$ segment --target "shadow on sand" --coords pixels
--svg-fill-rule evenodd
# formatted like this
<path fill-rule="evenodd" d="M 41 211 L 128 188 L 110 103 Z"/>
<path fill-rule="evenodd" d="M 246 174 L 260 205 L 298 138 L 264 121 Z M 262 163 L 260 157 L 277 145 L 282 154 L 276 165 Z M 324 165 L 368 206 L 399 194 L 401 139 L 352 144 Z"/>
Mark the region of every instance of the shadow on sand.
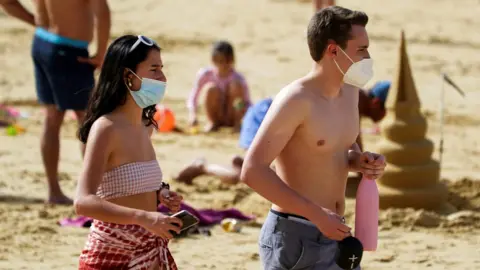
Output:
<path fill-rule="evenodd" d="M 13 204 L 45 204 L 45 199 L 27 197 L 23 196 L 10 195 L 4 194 L 0 194 L 0 203 Z"/>

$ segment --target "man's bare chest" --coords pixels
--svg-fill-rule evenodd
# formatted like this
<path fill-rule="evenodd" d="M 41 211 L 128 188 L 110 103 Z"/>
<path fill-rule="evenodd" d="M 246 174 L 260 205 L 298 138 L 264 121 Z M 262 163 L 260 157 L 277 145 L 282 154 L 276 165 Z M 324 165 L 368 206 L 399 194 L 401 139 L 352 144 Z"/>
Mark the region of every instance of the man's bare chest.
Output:
<path fill-rule="evenodd" d="M 348 106 L 344 103 L 337 106 L 319 106 L 313 109 L 304 126 L 303 135 L 304 141 L 310 149 L 323 152 L 324 151 L 334 151 L 349 148 L 355 141 L 359 133 L 359 117 L 358 106 Z"/>

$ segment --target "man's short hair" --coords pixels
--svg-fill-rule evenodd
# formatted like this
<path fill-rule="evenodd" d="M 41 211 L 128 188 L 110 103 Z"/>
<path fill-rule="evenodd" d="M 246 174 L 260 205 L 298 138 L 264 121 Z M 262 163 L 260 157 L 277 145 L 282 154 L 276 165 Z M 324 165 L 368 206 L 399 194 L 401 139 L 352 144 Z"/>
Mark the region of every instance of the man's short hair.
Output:
<path fill-rule="evenodd" d="M 310 21 L 307 31 L 307 37 L 310 54 L 313 60 L 317 62 L 321 60 L 329 42 L 329 41 L 333 41 L 339 45 L 343 49 L 345 48 L 349 39 L 351 39 L 351 33 L 352 25 L 359 25 L 365 27 L 368 22 L 368 17 L 364 12 L 358 11 L 352 11 L 352 10 L 337 6 L 331 6 L 321 10 L 314 15 Z"/>

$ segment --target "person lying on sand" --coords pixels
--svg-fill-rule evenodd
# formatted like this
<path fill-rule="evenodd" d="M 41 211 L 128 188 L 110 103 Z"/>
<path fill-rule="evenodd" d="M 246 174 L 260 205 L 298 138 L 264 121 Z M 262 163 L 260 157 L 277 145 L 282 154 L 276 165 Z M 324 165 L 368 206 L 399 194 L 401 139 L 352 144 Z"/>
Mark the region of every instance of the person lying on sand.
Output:
<path fill-rule="evenodd" d="M 232 158 L 230 165 L 224 166 L 217 164 L 209 164 L 206 159 L 202 158 L 197 159 L 180 171 L 180 172 L 174 179 L 187 184 L 191 184 L 195 178 L 204 175 L 208 175 L 217 177 L 223 182 L 227 184 L 238 184 L 243 162 L 243 157 L 237 155 Z M 384 104 L 390 87 L 390 82 L 386 81 L 381 81 L 376 84 L 369 90 L 359 89 L 359 112 L 361 117 L 367 117 L 376 122 L 380 121 L 385 115 L 385 108 Z M 246 151 L 250 146 L 273 100 L 270 98 L 266 98 L 249 107 L 243 119 L 239 139 L 239 144 L 242 149 Z M 363 147 L 360 133 L 356 141 L 362 151 Z"/>
<path fill-rule="evenodd" d="M 197 115 L 198 101 L 201 92 L 206 92 L 204 104 L 209 123 L 205 127 L 205 132 L 215 131 L 221 126 L 233 127 L 233 131 L 238 131 L 243 117 L 251 102 L 248 86 L 243 75 L 236 71 L 234 67 L 235 58 L 233 46 L 228 41 L 218 41 L 213 45 L 212 54 L 212 59 L 213 67 L 208 67 L 200 69 L 197 74 L 195 82 L 187 101 L 187 105 L 189 112 L 189 124 L 195 127 L 198 123 Z"/>
<path fill-rule="evenodd" d="M 346 225 L 344 220 L 346 183 L 349 172 L 360 172 L 368 178 L 377 179 L 383 174 L 385 166 L 385 157 L 379 154 L 361 151 L 355 141 L 359 133 L 358 88 L 362 88 L 373 76 L 373 63 L 368 52 L 369 42 L 366 27 L 368 16 L 363 12 L 351 10 L 337 6 L 321 9 L 312 17 L 307 29 L 307 38 L 310 55 L 315 64 L 311 72 L 287 85 L 277 94 L 246 154 L 242 167 L 240 179 L 260 195 L 271 202 L 272 206 L 261 229 L 259 240 L 259 255 L 264 269 L 309 269 L 328 270 L 338 269 L 335 260 L 335 254 L 338 248 L 338 242 L 351 235 L 351 228 Z M 275 172 L 270 166 L 275 160 Z"/>
<path fill-rule="evenodd" d="M 86 145 L 85 157 L 78 184 L 74 206 L 77 215 L 93 218 L 87 242 L 80 256 L 79 269 L 177 269 L 175 262 L 168 248 L 168 241 L 173 237 L 172 233 L 179 233 L 183 222 L 179 219 L 165 215 L 157 211 L 158 203 L 163 204 L 173 212 L 180 211 L 182 197 L 169 189 L 169 185 L 162 181 L 162 173 L 150 137 L 156 123 L 153 118 L 156 111 L 155 107 L 163 98 L 166 86 L 166 78 L 163 72 L 163 65 L 159 46 L 152 40 L 144 36 L 125 35 L 115 40 L 108 49 L 98 83 L 89 102 L 84 121 L 79 130 L 78 134 L 80 141 Z"/>
<path fill-rule="evenodd" d="M 94 86 L 94 70 L 101 65 L 106 51 L 110 30 L 110 11 L 106 0 L 85 1 L 81 0 L 71 0 L 65 1 L 45 0 L 33 1 L 36 8 L 36 17 L 15 0 L 0 0 L 0 4 L 7 13 L 36 28 L 32 46 L 32 54 L 38 101 L 45 107 L 46 111 L 41 140 L 41 153 L 48 185 L 48 203 L 59 204 L 71 204 L 72 200 L 63 194 L 58 181 L 58 172 L 60 145 L 60 131 L 66 110 L 73 110 L 79 125 L 82 123 L 89 96 Z M 96 53 L 91 58 L 88 50 L 89 44 L 93 38 L 96 31 L 97 49 Z M 84 151 L 82 144 L 82 156 Z"/>

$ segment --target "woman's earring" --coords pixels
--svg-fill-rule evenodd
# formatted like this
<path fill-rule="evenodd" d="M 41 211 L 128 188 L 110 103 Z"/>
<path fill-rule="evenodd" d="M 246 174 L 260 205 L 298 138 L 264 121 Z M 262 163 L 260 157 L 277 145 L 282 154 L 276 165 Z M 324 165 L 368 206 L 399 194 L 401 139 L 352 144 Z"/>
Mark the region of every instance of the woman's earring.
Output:
<path fill-rule="evenodd" d="M 127 85 L 128 83 L 128 87 L 132 87 L 132 83 L 129 79 Z"/>

